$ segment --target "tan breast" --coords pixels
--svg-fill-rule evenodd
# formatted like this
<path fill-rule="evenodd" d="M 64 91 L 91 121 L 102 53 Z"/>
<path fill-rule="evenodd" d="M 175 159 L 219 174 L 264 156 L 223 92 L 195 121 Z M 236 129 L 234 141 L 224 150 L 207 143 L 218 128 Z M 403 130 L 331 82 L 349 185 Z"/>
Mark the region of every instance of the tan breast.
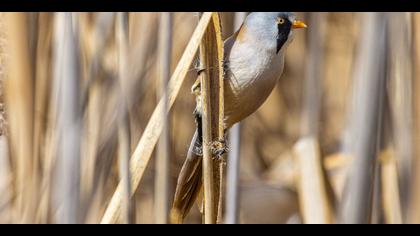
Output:
<path fill-rule="evenodd" d="M 226 76 L 224 85 L 225 99 L 225 121 L 227 128 L 231 127 L 234 124 L 244 119 L 256 111 L 266 100 L 274 88 L 283 70 L 283 60 L 282 58 L 278 60 L 274 60 L 257 76 L 253 78 L 237 78 L 237 76 L 245 77 L 246 72 L 240 71 L 236 68 L 231 73 L 227 73 L 227 78 Z"/>

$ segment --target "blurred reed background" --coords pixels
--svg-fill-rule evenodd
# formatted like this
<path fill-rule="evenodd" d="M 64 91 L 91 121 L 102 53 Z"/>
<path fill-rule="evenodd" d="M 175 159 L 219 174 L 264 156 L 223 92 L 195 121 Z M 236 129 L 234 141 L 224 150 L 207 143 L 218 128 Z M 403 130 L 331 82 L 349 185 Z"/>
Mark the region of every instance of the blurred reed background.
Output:
<path fill-rule="evenodd" d="M 166 223 L 178 173 L 184 160 L 195 126 L 192 113 L 196 103 L 190 89 L 196 78 L 194 63 L 188 69 L 185 80 L 168 116 L 164 109 L 172 104 L 170 95 L 157 114 L 165 125 L 151 126 L 163 130 L 155 152 L 145 136 L 143 153 L 134 152 L 160 99 L 165 93 L 165 85 L 174 71 L 198 23 L 198 13 L 0 13 L 0 223 L 100 223 L 120 180 L 121 216 L 117 223 Z M 420 13 L 338 13 L 297 13 L 297 17 L 307 23 L 309 29 L 296 32 L 294 41 L 287 51 L 284 75 L 267 101 L 257 112 L 242 122 L 236 131 L 231 132 L 232 149 L 231 155 L 239 156 L 238 162 L 228 160 L 227 198 L 223 207 L 227 223 L 420 223 L 420 104 Z M 222 12 L 221 16 L 223 40 L 231 35 L 243 19 L 244 13 Z M 143 161 L 139 167 L 143 174 L 133 177 L 140 181 L 138 187 L 131 184 L 130 168 L 134 168 L 128 158 L 133 155 L 144 155 L 153 151 L 149 163 Z M 193 208 L 185 223 L 202 223 L 197 206 Z M 237 165 L 239 180 L 235 181 Z"/>

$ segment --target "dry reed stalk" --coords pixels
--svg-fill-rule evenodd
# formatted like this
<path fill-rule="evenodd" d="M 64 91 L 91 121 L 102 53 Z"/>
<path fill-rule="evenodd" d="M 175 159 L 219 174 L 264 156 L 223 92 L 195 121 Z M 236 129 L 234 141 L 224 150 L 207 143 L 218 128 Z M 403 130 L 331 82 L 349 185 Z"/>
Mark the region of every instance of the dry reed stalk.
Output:
<path fill-rule="evenodd" d="M 150 79 L 146 75 L 151 72 L 151 68 L 156 62 L 156 53 L 158 32 L 159 14 L 157 13 L 130 13 L 129 21 L 131 22 L 130 25 L 129 36 L 130 46 L 129 61 L 140 62 L 141 65 L 130 67 L 128 74 L 130 78 L 129 81 L 131 82 L 130 86 L 129 94 L 127 94 L 127 101 L 138 101 L 154 83 L 154 79 Z"/>
<path fill-rule="evenodd" d="M 324 36 L 324 28 L 325 13 L 310 13 L 310 22 L 308 42 L 308 57 L 306 72 L 304 108 L 303 111 L 301 129 L 302 138 L 298 141 L 294 147 L 294 152 L 296 156 L 299 172 L 297 184 L 298 184 L 298 195 L 304 223 L 332 223 L 333 219 L 333 209 L 326 189 L 327 185 L 320 150 L 318 139 L 320 113 L 321 105 L 321 88 L 323 72 L 320 68 L 324 68 L 322 60 L 323 56 Z"/>
<path fill-rule="evenodd" d="M 40 188 L 41 189 L 38 204 L 36 219 L 37 222 L 42 223 L 47 223 L 49 216 L 49 208 L 48 204 L 50 195 L 50 178 L 48 164 L 49 161 L 45 154 L 47 151 L 47 136 L 49 104 L 50 93 L 52 78 L 52 72 L 51 59 L 54 18 L 54 13 L 39 13 L 38 20 L 38 36 L 36 49 L 35 70 L 35 96 L 34 100 L 35 104 L 34 113 L 34 160 L 38 161 L 40 166 L 39 170 L 43 170 L 38 179 Z"/>
<path fill-rule="evenodd" d="M 7 35 L 7 52 L 6 75 L 4 82 L 5 103 L 7 112 L 10 151 L 14 166 L 14 175 L 15 193 L 16 197 L 14 206 L 16 210 L 15 212 L 20 222 L 32 222 L 36 203 L 32 201 L 31 197 L 38 189 L 34 182 L 33 155 L 33 93 L 33 76 L 30 51 L 28 42 L 29 34 L 27 13 L 5 13 L 5 23 Z"/>
<path fill-rule="evenodd" d="M 5 47 L 4 43 L 0 43 L 0 48 L 0 68 L 0 130 L 0 192 L 2 193 L 0 197 L 0 222 L 5 223 L 12 223 L 13 221 L 12 216 L 11 218 L 12 212 L 11 204 L 12 202 L 12 169 L 10 164 L 9 155 L 9 148 L 6 129 L 6 119 L 4 109 L 3 80 L 4 82 L 4 63 L 6 59 L 5 57 Z M 0 15 L 0 28 L 4 33 L 4 13 Z M 4 35 L 2 33 L 0 40 L 5 40 Z"/>
<path fill-rule="evenodd" d="M 11 216 L 12 211 L 11 207 L 12 193 L 10 190 L 12 189 L 12 175 L 9 158 L 7 138 L 3 134 L 0 137 L 0 190 L 2 194 L 0 198 L 0 223 L 13 223 Z"/>
<path fill-rule="evenodd" d="M 400 196 L 399 195 L 400 191 L 398 183 L 398 173 L 396 157 L 391 147 L 381 152 L 379 158 L 381 162 L 381 176 L 383 205 L 385 220 L 386 223 L 391 224 L 402 224 L 403 221 L 402 216 L 400 200 Z"/>
<path fill-rule="evenodd" d="M 413 130 L 414 134 L 414 139 L 413 143 L 420 143 L 420 80 L 420 29 L 420 13 L 412 13 L 413 29 L 413 45 L 414 53 L 413 51 L 414 71 L 414 78 L 413 91 L 414 99 L 413 103 L 414 107 L 413 113 L 414 117 L 414 126 Z M 420 223 L 420 145 L 414 145 L 413 170 L 412 182 L 411 185 L 412 189 L 409 210 L 408 224 L 409 223 L 417 224 Z"/>
<path fill-rule="evenodd" d="M 113 137 L 115 142 L 108 144 L 107 152 L 99 154 L 100 142 L 104 132 L 108 130 L 107 121 L 104 117 L 117 117 L 106 113 L 107 109 L 112 109 L 115 101 L 115 95 L 119 90 L 118 78 L 112 80 L 115 84 L 110 85 L 102 80 L 111 74 L 105 68 L 104 62 L 107 54 L 110 50 L 110 42 L 114 37 L 115 13 L 106 12 L 96 13 L 80 13 L 79 17 L 83 34 L 81 38 L 81 45 L 85 67 L 84 74 L 85 79 L 82 85 L 81 99 L 82 109 L 86 118 L 83 124 L 82 149 L 83 158 L 81 164 L 81 203 L 83 209 L 87 209 L 86 214 L 82 216 L 83 222 L 98 222 L 101 213 L 99 213 L 103 204 L 103 198 L 105 198 L 103 182 L 106 177 L 102 175 L 107 162 L 114 161 L 115 151 L 117 144 L 118 135 L 116 131 Z M 112 125 L 113 129 L 117 130 L 118 125 Z M 111 112 L 115 113 L 116 108 Z M 114 124 L 120 121 L 113 121 Z M 93 20 L 89 20 L 92 16 Z"/>
<path fill-rule="evenodd" d="M 42 148 L 44 147 L 44 134 L 46 122 L 47 106 L 48 95 L 50 80 L 49 68 L 48 65 L 50 49 L 52 29 L 51 24 L 48 23 L 53 19 L 51 13 L 39 13 L 39 34 L 38 32 L 39 39 L 37 40 L 36 67 L 35 75 L 36 77 L 35 84 L 35 88 L 34 129 L 34 159 L 39 160 L 43 152 Z"/>
<path fill-rule="evenodd" d="M 239 213 L 239 187 L 240 153 L 240 123 L 237 123 L 231 128 L 229 132 L 230 150 L 228 154 L 227 176 L 226 179 L 226 206 L 225 223 L 230 224 L 234 224 L 238 223 Z M 245 19 L 247 14 L 246 12 L 236 12 L 234 20 L 234 31 L 238 30 L 240 26 Z"/>
<path fill-rule="evenodd" d="M 395 143 L 395 154 L 396 158 L 399 175 L 399 182 L 401 193 L 401 201 L 404 220 L 407 216 L 408 204 L 410 193 L 412 169 L 413 149 L 413 139 L 412 135 L 413 125 L 413 76 L 412 53 L 412 30 L 410 13 L 396 13 L 387 13 L 388 21 L 388 31 L 389 39 L 388 48 L 389 62 L 387 66 L 389 82 L 388 88 L 389 100 L 391 111 L 393 131 L 393 140 Z"/>
<path fill-rule="evenodd" d="M 166 111 L 168 110 L 168 101 L 166 92 L 166 88 L 170 75 L 170 69 L 172 52 L 172 29 L 173 13 L 165 12 L 161 14 L 159 30 L 159 59 L 160 63 L 159 70 L 159 84 L 157 87 L 157 95 L 158 99 L 163 98 L 164 102 L 163 108 L 161 111 L 161 115 L 163 118 L 163 130 L 157 146 L 155 181 L 155 222 L 159 224 L 167 224 L 169 221 L 170 197 L 170 159 L 171 161 L 170 154 L 170 114 L 166 115 Z"/>
<path fill-rule="evenodd" d="M 325 32 L 325 21 L 326 13 L 309 13 L 309 21 L 311 25 L 308 29 L 308 38 L 307 42 L 308 46 L 307 53 L 307 58 L 305 74 L 304 101 L 302 114 L 301 133 L 304 136 L 312 136 L 317 137 L 319 133 L 319 123 L 321 107 L 321 91 L 323 72 L 323 67 Z"/>
<path fill-rule="evenodd" d="M 350 156 L 346 156 L 343 152 L 339 152 L 325 157 L 323 159 L 323 164 L 324 168 L 328 174 L 328 179 L 331 184 L 332 189 L 335 197 L 335 199 L 341 199 L 341 197 L 343 186 L 345 182 L 345 169 L 349 164 L 351 162 L 351 158 Z"/>
<path fill-rule="evenodd" d="M 55 38 L 56 42 L 54 56 L 55 65 L 54 70 L 54 87 L 56 96 L 55 105 L 57 132 L 58 143 L 56 157 L 56 179 L 54 191 L 57 203 L 58 213 L 56 220 L 59 223 L 80 223 L 81 208 L 79 208 L 80 184 L 80 147 L 81 125 L 81 113 L 79 97 L 80 83 L 79 47 L 78 40 L 77 13 L 56 13 L 55 30 Z"/>
<path fill-rule="evenodd" d="M 319 145 L 317 139 L 311 136 L 308 136 L 300 139 L 294 146 L 294 152 L 296 156 L 298 165 L 299 173 L 297 177 L 299 203 L 301 207 L 303 222 L 309 224 L 324 224 L 333 222 L 333 211 L 332 206 L 327 194 L 326 188 L 326 184 L 322 166 L 322 162 L 319 149 Z"/>
<path fill-rule="evenodd" d="M 131 181 L 132 185 L 132 194 L 135 192 L 144 174 L 146 168 L 150 160 L 152 153 L 163 128 L 161 112 L 163 104 L 162 98 L 154 111 L 130 160 L 130 173 L 132 177 Z M 212 13 L 205 13 L 201 19 L 188 44 L 174 72 L 171 77 L 168 87 L 168 110 L 172 107 L 191 64 L 193 60 L 205 31 L 212 18 Z M 101 221 L 104 224 L 117 222 L 120 216 L 122 193 L 122 182 L 117 187 Z"/>
<path fill-rule="evenodd" d="M 125 95 L 129 111 L 139 104 L 139 99 L 146 89 L 149 88 L 151 80 L 145 80 L 150 65 L 154 63 L 153 54 L 156 42 L 155 38 L 157 30 L 156 24 L 157 22 L 156 13 L 130 13 L 129 22 L 129 43 L 128 62 L 133 62 L 136 66 L 128 66 L 126 82 L 127 82 L 127 91 Z M 100 83 L 100 105 L 106 101 L 107 106 L 101 110 L 102 117 L 100 117 L 101 127 L 96 155 L 96 166 L 93 187 L 105 188 L 107 183 L 106 180 L 110 177 L 116 152 L 118 138 L 118 126 L 113 124 L 118 123 L 118 116 L 115 116 L 115 110 L 119 110 L 118 90 L 113 89 L 118 86 L 112 82 L 108 83 Z M 114 68 L 107 68 L 104 77 L 113 78 Z M 133 26 L 138 26 L 139 30 L 137 33 L 139 38 L 132 38 L 134 33 L 131 31 Z M 137 140 L 136 133 L 132 132 L 132 139 Z M 103 61 L 102 65 L 107 65 L 107 61 Z M 132 127 L 134 122 L 130 122 L 131 129 Z M 106 200 L 109 200 L 107 195 L 102 194 L 106 197 Z M 131 21 L 134 17 L 138 21 Z M 112 53 L 108 54 L 112 60 Z M 112 48 L 112 44 L 109 46 Z"/>
<path fill-rule="evenodd" d="M 94 27 L 91 27 L 94 32 L 90 36 L 86 34 L 87 48 L 89 70 L 88 77 L 93 77 L 87 87 L 88 92 L 87 109 L 86 140 L 85 144 L 87 147 L 84 170 L 86 182 L 83 187 L 84 195 L 83 205 L 90 210 L 85 219 L 93 223 L 101 220 L 108 200 L 111 196 L 108 192 L 113 183 L 109 181 L 113 174 L 113 167 L 117 156 L 118 140 L 118 126 L 120 113 L 114 111 L 120 111 L 120 87 L 118 78 L 114 76 L 118 73 L 117 46 L 114 35 L 115 29 L 115 13 L 99 13 L 95 18 Z M 156 13 L 128 13 L 128 42 L 129 46 L 128 57 L 129 66 L 126 71 L 125 84 L 126 91 L 124 95 L 127 107 L 124 111 L 130 119 L 130 130 L 137 130 L 131 116 L 127 111 L 139 106 L 140 98 L 147 86 L 151 86 L 149 82 L 154 80 L 146 80 L 150 65 L 154 64 L 155 36 L 157 29 Z M 137 132 L 130 132 L 130 146 L 133 147 L 133 140 L 137 140 Z M 94 43 L 99 40 L 103 43 Z M 135 66 L 130 66 L 133 62 Z"/>
<path fill-rule="evenodd" d="M 224 139 L 223 114 L 223 67 L 222 63 L 223 59 L 223 43 L 221 37 L 220 19 L 217 13 L 212 13 L 212 20 L 210 24 L 207 28 L 200 46 L 200 66 L 205 69 L 200 75 L 201 84 L 203 140 L 203 174 L 204 196 L 204 223 L 209 224 L 214 224 L 220 220 L 221 204 L 218 202 L 221 201 L 222 183 L 222 171 L 223 167 L 222 161 L 217 161 L 212 152 L 214 142 Z"/>
<path fill-rule="evenodd" d="M 122 193 L 123 193 L 122 200 L 122 213 L 124 222 L 130 224 L 134 223 L 134 211 L 133 202 L 131 198 L 130 168 L 129 164 L 131 150 L 130 143 L 130 132 L 128 112 L 128 101 L 126 101 L 127 85 L 127 70 L 128 66 L 127 62 L 129 41 L 128 43 L 128 24 L 127 13 L 119 12 L 117 18 L 118 23 L 116 32 L 117 35 L 119 67 L 118 71 L 120 92 L 119 101 L 120 99 L 120 108 L 118 122 L 118 137 L 119 169 L 119 174 L 123 188 Z"/>
<path fill-rule="evenodd" d="M 382 112 L 382 102 L 384 97 L 385 81 L 385 28 L 385 18 L 384 13 L 360 13 L 364 24 L 361 33 L 360 45 L 355 63 L 353 94 L 353 100 L 350 108 L 349 121 L 350 123 L 345 150 L 349 151 L 349 155 L 354 156 L 347 172 L 347 180 L 340 206 L 340 222 L 345 223 L 369 223 L 371 218 L 372 202 L 375 176 L 378 138 L 380 123 L 380 115 Z"/>

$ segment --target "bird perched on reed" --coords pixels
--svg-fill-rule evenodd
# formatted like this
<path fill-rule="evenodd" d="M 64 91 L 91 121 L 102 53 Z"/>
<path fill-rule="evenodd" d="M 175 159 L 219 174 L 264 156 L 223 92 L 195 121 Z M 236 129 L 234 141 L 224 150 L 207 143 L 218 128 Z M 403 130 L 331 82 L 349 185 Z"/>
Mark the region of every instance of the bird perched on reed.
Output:
<path fill-rule="evenodd" d="M 224 82 L 224 124 L 227 129 L 255 112 L 265 101 L 271 93 L 283 71 L 285 50 L 293 38 L 293 29 L 303 28 L 307 27 L 303 22 L 296 20 L 294 14 L 289 12 L 254 12 L 249 14 L 237 32 L 227 39 L 224 43 L 224 69 L 225 73 Z M 196 108 L 194 112 L 197 124 L 197 129 L 192 139 L 187 156 L 179 175 L 170 219 L 174 223 L 181 223 L 188 213 L 202 187 L 202 149 L 200 84 L 198 79 L 191 89 L 196 96 Z"/>

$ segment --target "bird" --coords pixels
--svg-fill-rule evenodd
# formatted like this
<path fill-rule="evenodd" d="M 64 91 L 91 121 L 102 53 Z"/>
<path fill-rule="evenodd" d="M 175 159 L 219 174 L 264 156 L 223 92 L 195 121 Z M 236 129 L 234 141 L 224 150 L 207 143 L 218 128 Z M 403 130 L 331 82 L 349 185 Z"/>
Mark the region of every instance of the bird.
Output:
<path fill-rule="evenodd" d="M 251 12 L 246 18 L 238 30 L 231 36 L 224 41 L 224 114 L 224 125 L 225 131 L 255 112 L 266 100 L 273 90 L 283 71 L 284 64 L 285 50 L 293 40 L 293 30 L 308 27 L 304 22 L 297 20 L 294 13 L 290 12 Z M 178 177 L 171 213 L 171 223 L 182 223 L 190 210 L 202 188 L 202 155 L 201 96 L 200 79 L 197 79 L 191 89 L 196 98 L 196 107 L 194 113 L 197 128 L 194 134 L 185 160 Z"/>

